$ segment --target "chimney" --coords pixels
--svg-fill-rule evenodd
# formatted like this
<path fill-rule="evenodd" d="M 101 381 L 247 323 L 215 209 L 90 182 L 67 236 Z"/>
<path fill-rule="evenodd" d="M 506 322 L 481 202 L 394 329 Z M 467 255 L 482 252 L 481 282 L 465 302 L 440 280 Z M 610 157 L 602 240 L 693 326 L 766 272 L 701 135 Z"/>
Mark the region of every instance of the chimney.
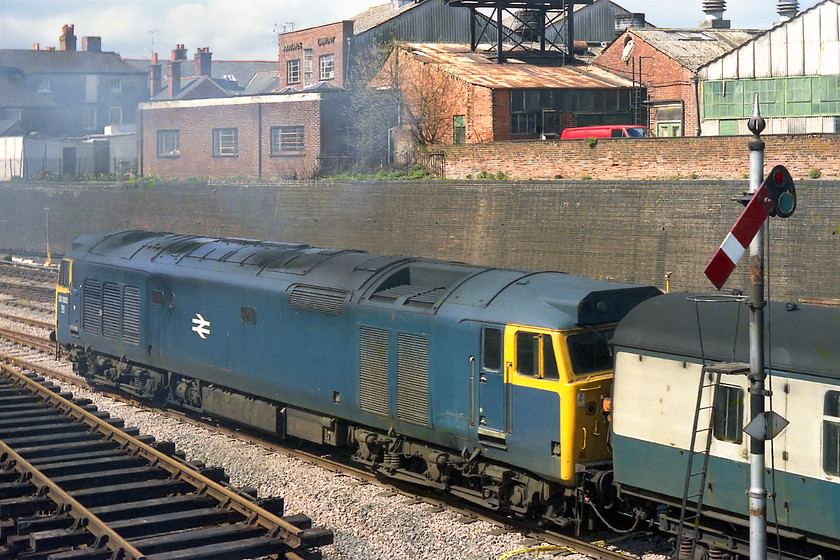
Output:
<path fill-rule="evenodd" d="M 76 51 L 76 38 L 74 34 L 74 25 L 64 25 L 62 29 L 62 33 L 60 37 L 60 50 L 65 51 Z"/>
<path fill-rule="evenodd" d="M 40 43 L 36 43 L 38 42 L 32 44 L 32 50 L 40 50 Z"/>
<path fill-rule="evenodd" d="M 168 96 L 170 99 L 174 99 L 180 91 L 180 62 L 176 60 L 171 60 L 168 66 Z"/>
<path fill-rule="evenodd" d="M 184 46 L 184 44 L 177 44 L 175 49 L 171 50 L 171 60 L 176 61 L 187 60 L 187 50 Z"/>
<path fill-rule="evenodd" d="M 85 36 L 81 38 L 81 47 L 82 51 L 101 53 L 101 37 L 95 36 Z"/>
<path fill-rule="evenodd" d="M 152 58 L 152 63 L 150 67 L 149 82 L 149 90 L 150 98 L 154 98 L 156 96 L 163 90 L 162 85 L 162 71 L 161 66 L 158 62 L 156 53 L 153 53 Z"/>
<path fill-rule="evenodd" d="M 706 14 L 706 18 L 698 27 L 708 29 L 726 29 L 730 28 L 730 20 L 723 20 L 723 14 L 725 10 L 726 4 L 725 0 L 703 0 L 703 10 Z"/>
<path fill-rule="evenodd" d="M 777 6 L 777 11 L 780 17 L 780 21 L 787 21 L 796 16 L 799 11 L 798 1 L 794 0 L 791 1 L 779 0 Z"/>
<path fill-rule="evenodd" d="M 209 50 L 208 46 L 203 48 L 197 48 L 194 58 L 194 76 L 211 76 L 211 60 L 212 54 Z"/>

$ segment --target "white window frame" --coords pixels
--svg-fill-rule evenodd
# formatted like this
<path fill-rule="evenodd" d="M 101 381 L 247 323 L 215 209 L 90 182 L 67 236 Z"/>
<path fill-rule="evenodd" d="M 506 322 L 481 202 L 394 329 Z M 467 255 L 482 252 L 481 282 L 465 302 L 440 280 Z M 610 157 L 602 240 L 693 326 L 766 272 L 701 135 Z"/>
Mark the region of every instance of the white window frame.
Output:
<path fill-rule="evenodd" d="M 113 106 L 109 108 L 109 125 L 123 125 L 123 112 L 122 107 L 117 106 Z"/>
<path fill-rule="evenodd" d="M 167 130 L 157 130 L 157 157 L 180 157 L 180 133 L 178 129 L 171 129 Z"/>
<path fill-rule="evenodd" d="M 319 76 L 322 81 L 335 79 L 335 71 L 334 54 L 326 54 L 319 57 L 319 65 L 320 71 Z"/>
<path fill-rule="evenodd" d="M 213 157 L 238 157 L 238 128 L 217 128 L 213 130 Z"/>
<path fill-rule="evenodd" d="M 270 134 L 270 155 L 275 156 L 298 156 L 305 155 L 305 126 L 294 125 L 292 126 L 277 126 L 271 127 Z"/>
<path fill-rule="evenodd" d="M 95 104 L 85 104 L 82 108 L 82 130 L 98 130 L 97 123 L 97 114 L 98 106 Z"/>
<path fill-rule="evenodd" d="M 295 84 L 301 82 L 301 59 L 293 59 L 287 61 L 286 65 L 287 69 L 287 84 Z"/>

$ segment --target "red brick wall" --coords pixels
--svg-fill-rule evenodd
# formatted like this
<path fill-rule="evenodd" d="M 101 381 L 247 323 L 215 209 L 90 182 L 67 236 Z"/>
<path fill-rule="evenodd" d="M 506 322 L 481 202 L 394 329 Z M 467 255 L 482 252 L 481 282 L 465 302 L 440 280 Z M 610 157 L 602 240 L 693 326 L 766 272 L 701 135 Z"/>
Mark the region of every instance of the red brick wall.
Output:
<path fill-rule="evenodd" d="M 312 49 L 312 84 L 320 80 L 319 56 L 329 54 L 334 54 L 335 76 L 330 82 L 338 86 L 343 86 L 347 77 L 344 73 L 347 39 L 352 36 L 352 21 L 341 22 L 285 33 L 279 35 L 279 68 L 281 84 L 300 88 L 304 87 L 304 49 Z M 286 83 L 286 62 L 293 59 L 300 59 L 301 79 L 299 83 L 290 84 Z"/>
<path fill-rule="evenodd" d="M 212 105 L 200 102 L 166 102 L 141 110 L 141 174 L 175 178 L 195 177 L 208 178 L 259 177 L 282 178 L 310 178 L 315 174 L 322 151 L 321 116 L 323 101 L 311 94 L 306 94 L 310 99 L 293 100 L 277 103 L 264 103 L 256 102 Z M 271 155 L 271 127 L 286 125 L 304 126 L 305 151 L 303 155 L 281 156 Z M 213 132 L 214 128 L 236 128 L 238 132 L 238 156 L 213 156 Z M 180 157 L 157 157 L 157 131 L 178 129 L 180 138 Z M 339 127 L 339 122 L 333 118 L 330 123 Z"/>
<path fill-rule="evenodd" d="M 695 97 L 692 72 L 645 42 L 631 31 L 627 31 L 624 35 L 615 41 L 594 60 L 593 64 L 628 79 L 635 79 L 646 87 L 649 99 L 653 101 L 659 100 L 682 99 L 684 103 L 684 135 L 697 136 L 696 101 Z M 621 59 L 627 37 L 632 37 L 635 44 L 631 56 L 625 62 Z M 656 108 L 651 108 L 651 126 L 656 132 Z"/>
<path fill-rule="evenodd" d="M 514 178 L 548 179 L 553 178 L 579 179 L 586 176 L 599 180 L 694 178 L 705 179 L 741 179 L 749 170 L 748 144 L 751 137 L 699 137 L 628 139 L 599 138 L 592 148 L 587 140 L 513 141 L 488 144 L 464 144 L 445 147 L 445 177 L 450 178 L 468 178 L 484 171 L 495 174 L 502 171 Z M 786 165 L 795 179 L 807 177 L 810 169 L 818 169 L 823 179 L 840 178 L 840 135 L 830 134 L 770 135 L 764 137 L 766 144 L 765 162 L 768 168 L 777 164 Z"/>

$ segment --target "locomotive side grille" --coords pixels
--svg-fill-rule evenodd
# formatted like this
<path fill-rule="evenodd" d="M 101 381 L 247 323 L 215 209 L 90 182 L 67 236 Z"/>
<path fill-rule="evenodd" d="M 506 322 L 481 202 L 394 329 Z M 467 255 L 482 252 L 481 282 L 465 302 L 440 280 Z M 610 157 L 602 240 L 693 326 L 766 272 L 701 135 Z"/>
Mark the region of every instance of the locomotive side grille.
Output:
<path fill-rule="evenodd" d="M 105 338 L 114 339 L 118 339 L 120 335 L 121 301 L 121 288 L 119 284 L 111 282 L 105 282 L 103 286 L 103 296 L 102 300 L 103 304 L 102 315 L 102 334 Z"/>
<path fill-rule="evenodd" d="M 139 288 L 131 286 L 124 287 L 123 302 L 123 339 L 126 343 L 135 344 L 139 344 L 140 340 L 140 292 Z"/>
<path fill-rule="evenodd" d="M 102 323 L 102 290 L 101 283 L 95 280 L 86 279 L 83 286 L 82 315 L 82 327 L 85 332 L 98 335 L 101 333 Z"/>
<path fill-rule="evenodd" d="M 360 341 L 360 408 L 367 412 L 387 417 L 388 411 L 388 334 L 385 330 L 362 326 L 359 331 Z"/>
<path fill-rule="evenodd" d="M 338 315 L 342 312 L 348 293 L 344 291 L 329 290 L 321 288 L 303 286 L 299 286 L 293 289 L 289 299 L 289 305 L 293 307 Z"/>
<path fill-rule="evenodd" d="M 428 426 L 429 405 L 428 400 L 428 341 L 427 337 L 398 333 L 398 373 L 397 412 L 398 418 L 419 425 Z"/>

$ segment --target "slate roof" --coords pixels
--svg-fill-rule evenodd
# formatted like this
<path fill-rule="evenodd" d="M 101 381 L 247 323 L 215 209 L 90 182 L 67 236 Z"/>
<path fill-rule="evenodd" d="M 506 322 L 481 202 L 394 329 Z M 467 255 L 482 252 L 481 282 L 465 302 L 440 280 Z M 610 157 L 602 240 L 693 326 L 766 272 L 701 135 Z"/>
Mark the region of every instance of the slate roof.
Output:
<path fill-rule="evenodd" d="M 458 44 L 435 44 L 401 43 L 402 48 L 411 52 L 418 61 L 433 64 L 444 70 L 469 83 L 493 89 L 596 89 L 622 87 L 631 87 L 633 82 L 593 66 L 551 66 L 531 64 L 510 58 L 505 64 L 499 64 L 478 52 L 471 52 L 468 45 Z"/>
<path fill-rule="evenodd" d="M 7 108 L 38 108 L 55 107 L 55 103 L 45 96 L 34 92 L 24 84 L 24 76 L 23 72 L 15 68 L 6 68 L 0 67 L 0 107 Z"/>
<path fill-rule="evenodd" d="M 2 49 L 0 53 L 0 66 L 8 66 L 18 68 L 30 75 L 43 73 L 58 74 L 141 74 L 145 71 L 127 62 L 114 52 L 72 51 L 46 50 Z"/>
<path fill-rule="evenodd" d="M 760 30 L 726 29 L 674 29 L 652 28 L 633 28 L 627 31 L 634 35 L 693 72 L 712 60 L 729 52 L 761 33 Z"/>
<path fill-rule="evenodd" d="M 279 61 L 236 61 L 211 59 L 211 77 L 220 80 L 232 76 L 240 87 L 244 88 L 249 84 L 256 74 L 263 72 L 277 72 L 279 68 Z M 180 69 L 182 79 L 194 77 L 195 71 L 195 64 L 194 59 L 190 58 L 186 60 L 177 61 Z M 152 62 L 148 59 L 125 59 L 127 61 L 148 73 Z M 165 83 L 167 76 L 167 67 L 171 61 L 162 59 L 158 61 L 162 68 L 162 78 Z"/>

